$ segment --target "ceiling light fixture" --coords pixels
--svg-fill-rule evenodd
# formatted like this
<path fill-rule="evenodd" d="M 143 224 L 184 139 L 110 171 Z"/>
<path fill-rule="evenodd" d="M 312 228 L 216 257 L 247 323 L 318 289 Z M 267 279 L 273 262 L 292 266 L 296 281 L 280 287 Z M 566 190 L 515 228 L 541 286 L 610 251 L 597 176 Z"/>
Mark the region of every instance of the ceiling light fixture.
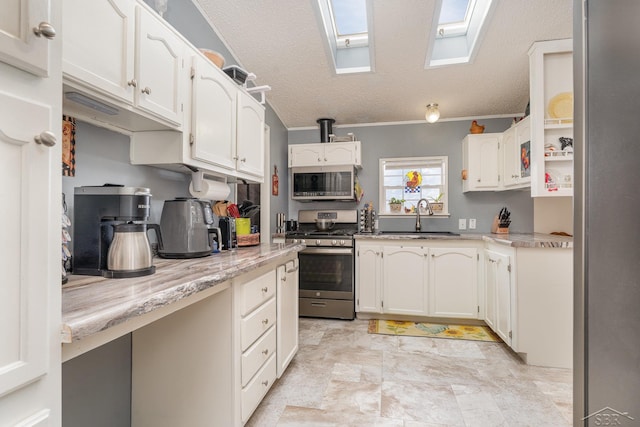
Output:
<path fill-rule="evenodd" d="M 440 117 L 440 112 L 437 103 L 431 103 L 426 106 L 427 110 L 426 111 L 425 118 L 428 123 L 435 123 Z"/>

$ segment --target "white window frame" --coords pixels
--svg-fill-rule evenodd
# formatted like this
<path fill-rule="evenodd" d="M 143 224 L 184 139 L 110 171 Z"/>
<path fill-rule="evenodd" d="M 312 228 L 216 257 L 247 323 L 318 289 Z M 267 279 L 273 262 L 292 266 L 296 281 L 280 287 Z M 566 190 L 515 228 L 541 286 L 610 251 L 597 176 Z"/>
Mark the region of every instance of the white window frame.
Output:
<path fill-rule="evenodd" d="M 393 189 L 397 190 L 399 186 L 385 186 L 385 172 L 387 165 L 398 166 L 405 165 L 410 169 L 427 167 L 431 165 L 435 162 L 439 162 L 442 168 L 441 175 L 441 180 L 442 184 L 438 186 L 431 186 L 421 183 L 422 187 L 430 188 L 439 187 L 439 190 L 442 194 L 440 201 L 444 204 L 442 211 L 435 211 L 433 217 L 449 217 L 448 178 L 448 156 L 425 156 L 423 157 L 385 158 L 379 158 L 379 205 L 378 216 L 393 217 L 400 217 L 415 216 L 415 211 L 409 212 L 405 212 L 405 208 L 411 209 L 414 205 L 409 202 L 405 201 L 400 212 L 391 212 L 388 202 L 387 194 L 387 190 Z M 426 210 L 423 203 L 421 210 L 421 214 L 426 214 Z M 404 185 L 401 186 L 403 195 L 405 194 Z M 431 202 L 435 201 L 430 199 Z"/>

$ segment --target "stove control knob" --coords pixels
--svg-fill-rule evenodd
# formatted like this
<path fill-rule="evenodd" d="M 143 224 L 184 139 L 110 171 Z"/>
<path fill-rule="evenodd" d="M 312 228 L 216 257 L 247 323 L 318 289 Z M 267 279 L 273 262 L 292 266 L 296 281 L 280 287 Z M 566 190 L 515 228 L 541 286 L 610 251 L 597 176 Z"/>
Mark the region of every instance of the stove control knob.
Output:
<path fill-rule="evenodd" d="M 340 243 L 341 246 L 344 246 L 346 244 L 345 240 L 341 240 Z"/>
<path fill-rule="evenodd" d="M 332 246 L 336 246 L 338 244 L 337 240 L 332 240 Z"/>
<path fill-rule="evenodd" d="M 316 246 L 320 246 L 321 244 L 321 240 L 317 239 L 315 243 L 316 243 Z"/>
<path fill-rule="evenodd" d="M 292 240 L 292 243 L 297 244 L 298 243 L 298 239 L 293 238 L 295 239 Z"/>

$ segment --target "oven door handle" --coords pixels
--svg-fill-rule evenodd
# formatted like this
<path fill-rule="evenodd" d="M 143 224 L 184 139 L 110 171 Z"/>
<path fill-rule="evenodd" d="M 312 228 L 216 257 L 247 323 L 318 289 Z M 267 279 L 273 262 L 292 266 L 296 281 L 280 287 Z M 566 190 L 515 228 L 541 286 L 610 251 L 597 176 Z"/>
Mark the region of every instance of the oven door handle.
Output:
<path fill-rule="evenodd" d="M 353 248 L 311 248 L 307 247 L 307 248 L 300 252 L 300 254 L 316 254 L 337 255 L 345 255 L 353 254 Z"/>

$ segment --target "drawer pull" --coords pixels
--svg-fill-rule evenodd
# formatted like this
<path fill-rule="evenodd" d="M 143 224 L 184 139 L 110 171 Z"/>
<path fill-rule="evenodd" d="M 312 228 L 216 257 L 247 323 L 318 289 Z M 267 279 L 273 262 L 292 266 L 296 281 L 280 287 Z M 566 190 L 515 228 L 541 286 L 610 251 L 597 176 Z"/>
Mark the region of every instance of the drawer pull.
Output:
<path fill-rule="evenodd" d="M 269 352 L 269 351 L 270 350 L 266 349 L 262 351 L 262 354 L 266 356 Z"/>
<path fill-rule="evenodd" d="M 269 381 L 267 380 L 263 381 L 262 380 L 262 385 L 266 387 L 267 385 L 268 387 Z"/>
<path fill-rule="evenodd" d="M 265 325 L 267 325 L 269 323 L 269 319 L 267 318 L 266 318 L 261 322 Z"/>
<path fill-rule="evenodd" d="M 264 287 L 261 289 L 263 293 L 267 293 L 268 291 L 268 287 Z"/>

